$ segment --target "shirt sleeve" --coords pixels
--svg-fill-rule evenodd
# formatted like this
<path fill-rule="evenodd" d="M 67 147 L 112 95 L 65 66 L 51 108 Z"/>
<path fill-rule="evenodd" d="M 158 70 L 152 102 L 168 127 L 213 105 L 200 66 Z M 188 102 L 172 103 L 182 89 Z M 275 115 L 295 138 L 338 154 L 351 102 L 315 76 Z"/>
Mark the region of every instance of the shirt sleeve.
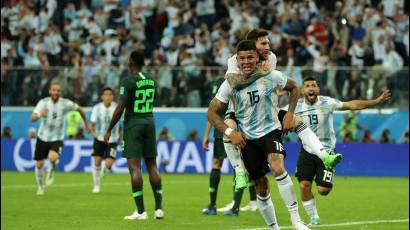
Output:
<path fill-rule="evenodd" d="M 120 97 L 120 100 L 127 102 L 128 102 L 128 101 L 130 97 L 130 92 L 128 91 L 130 91 L 126 84 L 126 78 L 125 78 L 121 81 L 120 85 L 120 89 L 119 93 Z"/>
<path fill-rule="evenodd" d="M 79 105 L 72 101 L 67 99 L 65 104 L 67 113 L 69 111 L 77 110 L 79 107 Z"/>
<path fill-rule="evenodd" d="M 269 55 L 269 60 L 270 64 L 272 67 L 272 69 L 276 69 L 277 62 L 277 58 L 276 56 L 272 51 Z"/>
<path fill-rule="evenodd" d="M 232 93 L 233 89 L 229 84 L 227 80 L 225 80 L 220 87 L 215 97 L 220 101 L 226 104 L 229 102 L 229 99 Z"/>
<path fill-rule="evenodd" d="M 90 120 L 92 123 L 96 123 L 97 119 L 97 106 L 94 106 L 92 110 Z"/>
<path fill-rule="evenodd" d="M 332 111 L 336 110 L 340 110 L 342 108 L 343 104 L 344 103 L 340 101 L 340 100 L 332 98 L 329 98 L 329 101 L 330 107 Z"/>
<path fill-rule="evenodd" d="M 272 70 L 271 75 L 273 82 L 277 84 L 280 88 L 281 89 L 282 89 L 286 86 L 287 80 L 287 76 L 285 75 L 281 72 L 276 70 Z"/>
<path fill-rule="evenodd" d="M 37 115 L 39 117 L 40 117 L 40 113 L 44 106 L 44 100 L 40 100 L 37 104 L 33 111 L 33 113 Z"/>
<path fill-rule="evenodd" d="M 235 55 L 231 57 L 230 57 L 227 62 L 227 70 L 226 74 L 232 73 L 237 74 L 241 73 L 240 72 L 240 70 L 236 59 L 236 55 Z"/>

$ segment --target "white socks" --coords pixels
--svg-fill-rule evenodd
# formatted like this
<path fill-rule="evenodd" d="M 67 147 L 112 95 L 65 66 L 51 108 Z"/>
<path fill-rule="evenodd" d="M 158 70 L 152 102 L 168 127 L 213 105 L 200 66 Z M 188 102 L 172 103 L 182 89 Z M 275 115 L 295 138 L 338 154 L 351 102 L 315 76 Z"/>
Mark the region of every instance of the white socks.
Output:
<path fill-rule="evenodd" d="M 317 217 L 319 216 L 317 211 L 315 199 L 313 198 L 310 200 L 306 201 L 302 201 L 304 208 L 309 216 L 310 217 Z"/>
<path fill-rule="evenodd" d="M 40 169 L 37 168 L 37 166 L 35 166 L 35 172 L 36 180 L 38 187 L 44 188 L 42 187 L 44 187 L 43 183 L 44 167 Z"/>
<path fill-rule="evenodd" d="M 100 179 L 101 171 L 101 167 L 98 167 L 94 165 L 92 172 L 93 178 L 94 186 L 98 186 L 99 188 L 100 184 Z"/>
<path fill-rule="evenodd" d="M 294 190 L 293 183 L 290 177 L 286 171 L 281 175 L 274 178 L 276 179 L 278 185 L 279 191 L 290 214 L 292 223 L 295 223 L 301 220 L 301 219 L 298 212 L 298 205 L 296 195 Z"/>
<path fill-rule="evenodd" d="M 299 138 L 301 139 L 304 149 L 308 152 L 317 156 L 321 159 L 322 159 L 328 154 L 324 149 L 322 144 L 318 138 L 315 134 L 307 125 L 303 123 L 299 123 L 295 130 Z"/>
<path fill-rule="evenodd" d="M 236 146 L 231 143 L 230 140 L 224 140 L 224 145 L 225 151 L 230 162 L 236 173 L 245 171 L 244 170 L 244 168 L 242 165 L 240 153 Z"/>
<path fill-rule="evenodd" d="M 268 225 L 270 230 L 278 230 L 280 229 L 277 221 L 274 206 L 270 196 L 270 194 L 269 193 L 266 197 L 262 197 L 258 195 L 257 196 L 257 203 L 256 201 L 259 210 L 264 219 L 266 224 Z"/>

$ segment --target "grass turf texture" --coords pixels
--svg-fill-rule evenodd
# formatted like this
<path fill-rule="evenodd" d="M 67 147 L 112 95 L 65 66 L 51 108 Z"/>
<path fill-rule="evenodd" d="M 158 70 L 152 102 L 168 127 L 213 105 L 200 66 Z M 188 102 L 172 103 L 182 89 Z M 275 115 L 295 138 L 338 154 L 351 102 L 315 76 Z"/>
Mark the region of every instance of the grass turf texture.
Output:
<path fill-rule="evenodd" d="M 145 207 L 150 219 L 143 221 L 135 221 L 123 220 L 124 216 L 132 213 L 135 207 L 131 194 L 130 179 L 128 174 L 108 174 L 102 180 L 101 194 L 92 194 L 92 180 L 91 173 L 67 173 L 57 172 L 54 184 L 50 187 L 46 187 L 45 196 L 37 196 L 34 176 L 34 172 L 23 173 L 9 172 L 1 172 L 1 229 L 10 230 L 39 229 L 43 230 L 86 229 L 98 230 L 109 229 L 147 229 L 151 230 L 170 229 L 196 229 L 264 229 L 264 222 L 259 212 L 241 212 L 239 217 L 225 217 L 220 213 L 216 216 L 206 216 L 201 213 L 202 208 L 205 208 L 209 201 L 208 186 L 209 176 L 204 174 L 200 175 L 163 174 L 163 202 L 165 214 L 165 219 L 156 221 L 153 217 L 154 201 L 147 174 L 144 174 L 144 195 Z M 349 222 L 408 219 L 409 213 L 409 183 L 408 178 L 341 177 L 336 177 L 334 190 L 326 197 L 316 195 L 319 213 L 323 225 Z M 319 229 L 357 229 L 364 230 L 387 229 L 409 229 L 409 220 L 403 222 L 333 226 L 323 226 Z M 279 223 L 282 227 L 290 225 L 290 216 L 278 192 L 277 185 L 270 175 L 271 192 Z M 232 200 L 232 175 L 222 175 L 216 206 L 221 207 Z M 296 179 L 292 178 L 294 182 L 299 201 L 299 208 L 302 218 L 308 223 L 308 218 L 301 204 Z M 247 204 L 249 197 L 249 193 L 246 189 L 241 206 Z"/>

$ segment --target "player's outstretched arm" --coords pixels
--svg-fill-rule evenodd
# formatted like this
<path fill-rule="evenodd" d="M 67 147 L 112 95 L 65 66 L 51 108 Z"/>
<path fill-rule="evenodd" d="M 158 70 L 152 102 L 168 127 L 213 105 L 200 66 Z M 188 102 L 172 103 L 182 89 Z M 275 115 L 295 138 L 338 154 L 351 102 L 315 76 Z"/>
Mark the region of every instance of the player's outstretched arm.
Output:
<path fill-rule="evenodd" d="M 372 107 L 385 102 L 386 101 L 390 99 L 391 95 L 390 91 L 388 90 L 384 90 L 381 94 L 381 95 L 376 98 L 372 100 L 355 100 L 344 102 L 340 110 L 360 110 Z"/>
<path fill-rule="evenodd" d="M 104 136 L 104 141 L 108 143 L 109 139 L 111 135 L 111 132 L 113 128 L 117 123 L 121 117 L 124 110 L 126 106 L 126 102 L 122 100 L 120 100 L 117 106 L 114 111 L 113 115 L 108 128 Z"/>
<path fill-rule="evenodd" d="M 296 84 L 295 80 L 291 79 L 293 78 L 288 78 L 285 86 L 283 89 L 289 92 L 290 92 L 290 94 L 288 112 L 285 114 L 283 124 L 283 132 L 286 133 L 292 129 L 293 127 L 294 112 L 296 107 L 297 101 L 299 97 L 299 90 Z"/>

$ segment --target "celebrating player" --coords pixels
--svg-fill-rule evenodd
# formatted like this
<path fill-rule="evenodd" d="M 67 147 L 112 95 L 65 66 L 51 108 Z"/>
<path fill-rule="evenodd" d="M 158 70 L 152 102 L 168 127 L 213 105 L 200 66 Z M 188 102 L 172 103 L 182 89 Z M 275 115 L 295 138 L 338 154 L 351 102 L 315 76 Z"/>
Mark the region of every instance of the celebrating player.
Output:
<path fill-rule="evenodd" d="M 37 195 L 44 195 L 44 189 L 43 179 L 44 169 L 44 160 L 48 158 L 50 162 L 50 167 L 48 170 L 46 178 L 46 185 L 51 185 L 54 180 L 54 172 L 60 156 L 65 132 L 64 127 L 64 122 L 65 114 L 70 111 L 75 110 L 79 112 L 86 128 L 88 126 L 85 114 L 82 108 L 70 100 L 60 97 L 61 93 L 61 85 L 57 82 L 52 82 L 49 91 L 50 96 L 40 100 L 37 104 L 31 116 L 31 121 L 33 122 L 41 118 L 41 123 L 37 135 L 37 140 L 35 148 L 34 160 L 36 161 L 35 172 L 37 184 L 38 186 Z"/>

